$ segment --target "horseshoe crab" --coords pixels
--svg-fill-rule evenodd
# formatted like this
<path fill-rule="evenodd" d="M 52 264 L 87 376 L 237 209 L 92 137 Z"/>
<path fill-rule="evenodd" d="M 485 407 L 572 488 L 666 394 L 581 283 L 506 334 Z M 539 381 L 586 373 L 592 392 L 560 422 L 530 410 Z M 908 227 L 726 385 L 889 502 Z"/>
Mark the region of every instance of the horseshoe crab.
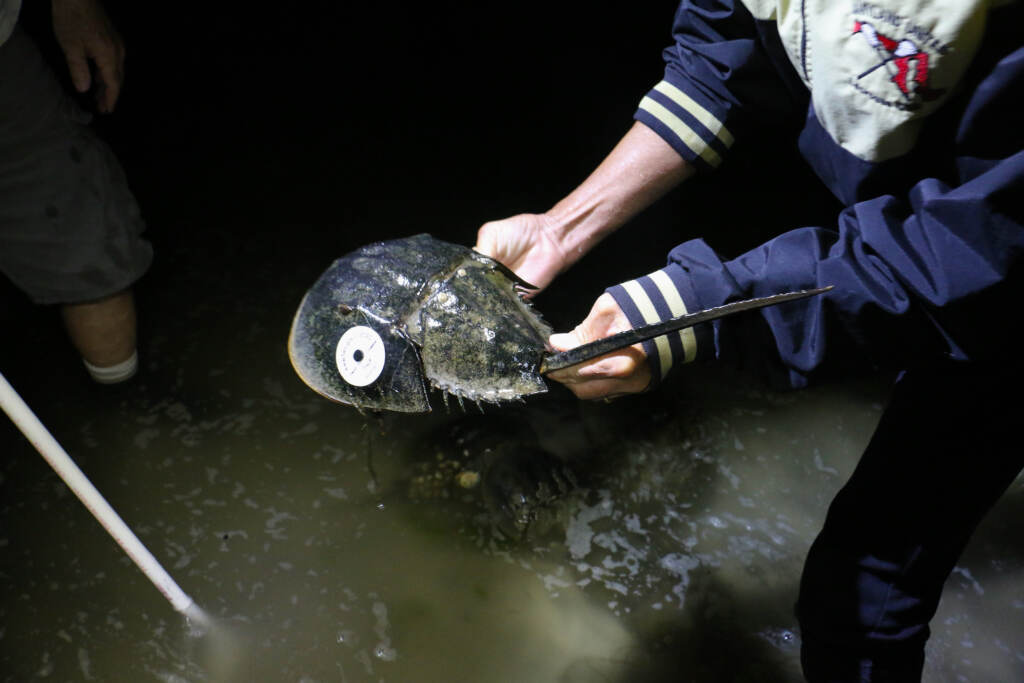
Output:
<path fill-rule="evenodd" d="M 358 408 L 402 412 L 430 412 L 427 385 L 457 399 L 498 403 L 547 391 L 543 374 L 664 334 L 733 313 L 818 294 L 830 288 L 788 293 L 728 304 L 614 335 L 561 353 L 553 353 L 547 341 L 552 331 L 522 295 L 532 287 L 503 265 L 467 247 L 420 235 L 367 245 L 334 261 L 305 295 L 294 318 L 287 346 L 293 367 L 304 382 L 326 398 Z"/>
<path fill-rule="evenodd" d="M 473 516 L 475 522 L 500 533 L 501 538 L 513 540 L 543 532 L 558 519 L 562 506 L 580 487 L 572 456 L 560 455 L 546 448 L 527 418 L 510 411 L 501 414 L 467 415 L 443 426 L 423 440 L 408 480 L 408 495 L 412 501 L 426 503 L 449 500 L 472 504 L 477 511 Z"/>
<path fill-rule="evenodd" d="M 421 235 L 367 245 L 335 261 L 307 293 L 295 317 L 289 341 L 289 355 L 298 374 L 312 389 L 331 399 L 354 407 L 407 412 L 430 412 L 427 384 L 461 400 L 500 402 L 546 391 L 546 385 L 536 369 L 545 352 L 551 330 L 520 294 L 528 285 L 502 265 L 468 248 Z"/>

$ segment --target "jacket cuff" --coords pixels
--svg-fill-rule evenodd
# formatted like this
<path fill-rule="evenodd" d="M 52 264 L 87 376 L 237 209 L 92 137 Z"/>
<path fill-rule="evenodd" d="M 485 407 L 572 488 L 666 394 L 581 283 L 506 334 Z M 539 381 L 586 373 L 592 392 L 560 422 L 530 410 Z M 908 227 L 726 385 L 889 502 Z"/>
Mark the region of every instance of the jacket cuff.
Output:
<path fill-rule="evenodd" d="M 721 120 L 725 117 L 721 112 L 716 113 L 708 100 L 695 92 L 688 92 L 666 79 L 661 81 L 643 97 L 633 118 L 650 128 L 661 137 L 686 160 L 701 170 L 710 170 L 718 167 L 735 139 Z"/>
<path fill-rule="evenodd" d="M 626 316 L 634 329 L 649 324 L 659 322 L 700 310 L 701 306 L 686 271 L 676 264 L 670 264 L 664 268 L 647 275 L 605 289 L 615 300 Z M 705 356 L 714 356 L 713 330 L 710 325 L 699 325 L 655 338 L 642 343 L 650 365 L 653 379 L 652 386 L 662 382 L 674 365 L 688 363 Z"/>

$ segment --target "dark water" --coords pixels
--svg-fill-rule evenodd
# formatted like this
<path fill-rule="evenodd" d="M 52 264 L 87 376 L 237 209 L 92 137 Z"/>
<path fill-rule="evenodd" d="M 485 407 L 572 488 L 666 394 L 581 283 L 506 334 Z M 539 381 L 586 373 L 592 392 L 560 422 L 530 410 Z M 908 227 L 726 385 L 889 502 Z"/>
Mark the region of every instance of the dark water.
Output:
<path fill-rule="evenodd" d="M 291 317 L 303 293 L 332 258 L 366 242 L 423 231 L 468 244 L 482 221 L 546 207 L 577 183 L 627 127 L 636 100 L 660 75 L 658 55 L 672 7 L 553 15 L 540 6 L 511 13 L 400 7 L 390 14 L 313 5 L 293 15 L 266 17 L 224 11 L 157 22 L 119 7 L 134 59 L 120 112 L 99 125 L 122 157 L 148 221 L 158 260 L 138 288 L 142 371 L 127 387 L 91 386 L 64 341 L 53 311 L 31 307 L 9 286 L 0 291 L 0 368 L 103 494 L 181 585 L 216 620 L 214 631 L 197 638 L 8 423 L 0 420 L 0 669 L 4 680 L 183 681 L 616 682 L 798 680 L 799 638 L 792 609 L 803 556 L 880 415 L 889 379 L 884 373 L 847 377 L 798 393 L 776 393 L 724 368 L 694 367 L 654 395 L 608 404 L 579 404 L 559 390 L 514 409 L 367 418 L 315 396 L 293 374 L 284 348 Z M 658 267 L 672 244 L 701 234 L 725 253 L 736 253 L 779 229 L 829 218 L 835 209 L 793 157 L 776 149 L 769 178 L 749 145 L 717 179 L 698 179 L 604 245 L 536 303 L 560 330 L 577 322 L 603 287 Z M 1020 549 L 1024 487 L 1019 480 L 987 518 L 947 584 L 928 650 L 928 681 L 1003 681 L 1024 679 L 1024 561 Z M 523 538 L 511 538 L 483 488 L 464 489 L 432 479 L 469 458 L 453 434 L 486 418 L 519 435 L 507 440 L 513 453 L 533 447 L 531 434 L 572 473 L 577 486 L 542 509 Z"/>
<path fill-rule="evenodd" d="M 6 680 L 189 681 L 537 681 L 798 680 L 798 636 L 792 611 L 802 558 L 821 523 L 828 501 L 850 472 L 881 410 L 886 378 L 853 379 L 795 393 L 777 394 L 718 368 L 696 368 L 655 396 L 607 404 L 578 404 L 559 392 L 514 409 L 368 418 L 323 400 L 300 384 L 288 364 L 283 343 L 296 298 L 231 281 L 210 287 L 210 271 L 181 269 L 166 277 L 167 291 L 148 294 L 164 318 L 146 325 L 143 372 L 130 387 L 93 387 L 83 380 L 53 327 L 25 333 L 55 355 L 50 366 L 12 369 L 9 376 L 100 490 L 172 574 L 220 626 L 211 637 L 188 638 L 184 623 L 8 424 L 0 429 L 4 457 L 0 661 Z M 1018 543 L 1024 488 L 1018 483 L 993 512 L 951 578 L 933 628 L 927 681 L 1007 681 L 1024 675 L 1024 599 Z M 463 458 L 451 430 L 492 419 L 534 434 L 576 474 L 577 488 L 545 509 L 523 539 L 509 539 L 477 490 L 426 488 L 416 478 L 442 470 L 437 461 Z"/>

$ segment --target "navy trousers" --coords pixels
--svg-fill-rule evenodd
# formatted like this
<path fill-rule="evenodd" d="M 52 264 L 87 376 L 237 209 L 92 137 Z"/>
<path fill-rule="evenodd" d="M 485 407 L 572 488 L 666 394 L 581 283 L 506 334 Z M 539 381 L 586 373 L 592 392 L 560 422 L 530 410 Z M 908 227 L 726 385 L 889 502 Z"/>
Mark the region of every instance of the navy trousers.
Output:
<path fill-rule="evenodd" d="M 945 581 L 978 523 L 1024 467 L 1024 447 L 1021 443 L 1020 372 L 950 363 L 941 367 L 905 373 L 896 384 L 891 401 L 854 473 L 832 502 L 823 529 L 810 549 L 802 577 L 797 610 L 803 641 L 801 657 L 805 678 L 811 683 L 921 681 L 924 647 Z"/>

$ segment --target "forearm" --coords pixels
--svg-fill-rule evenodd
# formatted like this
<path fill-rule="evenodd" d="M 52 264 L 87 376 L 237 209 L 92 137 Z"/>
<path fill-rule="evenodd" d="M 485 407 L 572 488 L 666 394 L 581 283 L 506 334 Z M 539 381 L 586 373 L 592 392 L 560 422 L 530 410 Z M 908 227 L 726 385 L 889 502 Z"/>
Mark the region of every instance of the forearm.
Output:
<path fill-rule="evenodd" d="M 579 259 L 603 238 L 621 226 L 691 175 L 694 169 L 669 144 L 643 124 L 635 122 L 632 127 L 594 172 L 578 187 L 548 211 L 552 232 L 561 245 L 563 253 L 571 263 Z"/>

